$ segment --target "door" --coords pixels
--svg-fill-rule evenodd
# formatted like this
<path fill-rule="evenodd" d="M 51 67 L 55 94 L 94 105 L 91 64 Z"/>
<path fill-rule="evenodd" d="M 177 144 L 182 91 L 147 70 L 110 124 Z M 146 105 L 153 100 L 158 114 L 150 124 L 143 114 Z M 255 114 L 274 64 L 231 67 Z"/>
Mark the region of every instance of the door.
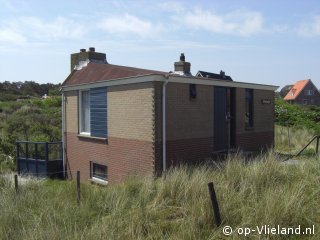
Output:
<path fill-rule="evenodd" d="M 214 87 L 214 151 L 226 151 L 235 145 L 235 119 L 234 115 L 235 111 L 235 89 L 231 88 L 223 87 Z"/>

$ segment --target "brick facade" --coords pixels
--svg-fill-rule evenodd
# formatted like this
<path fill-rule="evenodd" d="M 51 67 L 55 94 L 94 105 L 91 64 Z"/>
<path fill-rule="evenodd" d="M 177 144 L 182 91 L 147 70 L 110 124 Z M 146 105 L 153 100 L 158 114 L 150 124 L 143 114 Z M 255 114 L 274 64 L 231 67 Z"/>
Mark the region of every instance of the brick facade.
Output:
<path fill-rule="evenodd" d="M 167 89 L 167 166 L 174 166 L 188 162 L 196 163 L 204 159 L 210 158 L 215 150 L 214 141 L 214 86 L 202 85 L 196 85 L 197 91 L 197 95 L 196 99 L 190 99 L 189 92 L 189 84 L 169 83 Z M 247 151 L 258 151 L 272 147 L 274 142 L 274 91 L 254 90 L 254 94 L 253 99 L 254 103 L 253 107 L 254 115 L 254 126 L 250 129 L 245 128 L 245 88 L 237 88 L 235 92 L 236 104 L 236 126 L 235 147 Z M 162 106 L 162 85 L 158 84 L 155 89 L 156 113 L 156 131 L 155 135 L 159 136 L 156 140 L 156 172 L 161 172 L 162 162 L 162 156 L 161 127 L 162 116 L 161 112 Z M 270 100 L 270 104 L 262 104 L 262 100 Z"/>
<path fill-rule="evenodd" d="M 155 168 L 154 165 L 155 160 L 154 131 L 154 90 L 153 83 L 143 83 L 139 84 L 108 87 L 107 96 L 108 107 L 107 105 L 108 118 L 107 122 L 108 134 L 107 140 L 96 139 L 80 136 L 78 134 L 78 91 L 65 92 L 65 107 L 66 111 L 65 118 L 65 153 L 68 176 L 72 178 L 77 170 L 81 170 L 81 180 L 88 180 L 90 176 L 90 161 L 102 164 L 108 166 L 108 181 L 113 182 L 118 182 L 131 175 L 154 175 Z"/>
<path fill-rule="evenodd" d="M 103 164 L 108 166 L 108 182 L 118 182 L 131 175 L 159 175 L 162 171 L 162 82 L 156 82 L 141 83 L 108 87 L 107 102 L 108 123 L 107 121 L 108 135 L 108 140 L 100 140 L 78 136 L 78 91 L 65 92 L 66 156 L 69 177 L 73 177 L 75 171 L 80 170 L 82 180 L 89 180 L 90 161 Z M 197 162 L 210 157 L 215 149 L 214 144 L 214 86 L 204 85 L 196 85 L 197 95 L 196 99 L 190 99 L 189 90 L 189 84 L 177 83 L 167 83 L 167 121 L 167 166 L 174 166 L 188 162 Z M 252 129 L 245 129 L 245 88 L 237 88 L 235 92 L 236 101 L 236 146 L 245 150 L 251 150 L 258 151 L 262 148 L 273 146 L 274 130 L 274 91 L 254 90 L 254 125 Z M 263 99 L 270 100 L 270 104 L 261 104 Z"/>
<path fill-rule="evenodd" d="M 66 158 L 67 170 L 67 174 L 70 179 L 74 178 L 78 169 L 81 173 L 81 180 L 89 180 L 90 176 L 90 161 L 102 164 L 108 166 L 108 181 L 112 183 L 119 182 L 130 176 L 143 175 L 153 175 L 154 171 L 154 165 L 153 161 L 154 157 L 153 143 L 146 141 L 118 138 L 111 137 L 106 141 L 80 137 L 74 133 L 67 133 L 66 137 L 67 141 Z"/>
<path fill-rule="evenodd" d="M 236 91 L 236 147 L 243 150 L 254 151 L 259 151 L 263 148 L 269 148 L 273 146 L 274 142 L 274 92 L 270 91 L 260 90 L 253 90 L 253 128 L 246 129 L 245 124 L 245 88 L 237 88 Z M 270 104 L 263 104 L 261 100 L 270 100 Z"/>

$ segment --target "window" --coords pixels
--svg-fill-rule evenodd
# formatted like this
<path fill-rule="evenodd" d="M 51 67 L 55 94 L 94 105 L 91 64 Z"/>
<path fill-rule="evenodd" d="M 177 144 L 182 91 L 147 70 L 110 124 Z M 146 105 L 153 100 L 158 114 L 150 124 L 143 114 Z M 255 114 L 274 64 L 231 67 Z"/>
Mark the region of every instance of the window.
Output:
<path fill-rule="evenodd" d="M 80 133 L 83 134 L 90 134 L 90 96 L 89 91 L 81 91 L 80 94 Z"/>
<path fill-rule="evenodd" d="M 245 92 L 245 126 L 246 128 L 250 128 L 253 127 L 253 90 L 251 89 L 246 89 Z"/>
<path fill-rule="evenodd" d="M 304 90 L 304 94 L 308 96 L 314 95 L 314 90 Z"/>
<path fill-rule="evenodd" d="M 95 88 L 88 90 L 84 91 L 80 91 L 79 98 L 79 133 L 85 135 L 102 138 L 107 138 L 107 88 Z"/>
<path fill-rule="evenodd" d="M 196 86 L 195 84 L 190 84 L 189 87 L 189 91 L 190 99 L 195 99 L 197 95 Z"/>
<path fill-rule="evenodd" d="M 106 165 L 99 164 L 94 162 L 90 162 L 90 176 L 92 180 L 96 180 L 101 182 L 107 182 L 108 178 L 107 171 L 108 173 L 108 169 Z"/>
<path fill-rule="evenodd" d="M 308 105 L 308 100 L 306 99 L 304 99 L 303 102 L 304 105 Z"/>

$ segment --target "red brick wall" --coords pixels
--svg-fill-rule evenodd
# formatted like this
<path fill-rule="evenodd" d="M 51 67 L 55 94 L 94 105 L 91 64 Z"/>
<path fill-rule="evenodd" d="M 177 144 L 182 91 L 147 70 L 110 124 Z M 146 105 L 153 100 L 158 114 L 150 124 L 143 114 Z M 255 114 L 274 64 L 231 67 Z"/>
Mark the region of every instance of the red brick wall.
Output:
<path fill-rule="evenodd" d="M 213 137 L 209 138 L 202 138 L 186 139 L 172 140 L 167 142 L 167 160 L 168 166 L 176 166 L 180 164 L 191 163 L 197 163 L 202 161 L 208 158 L 212 155 L 213 149 Z"/>
<path fill-rule="evenodd" d="M 141 175 L 145 176 L 154 174 L 154 147 L 153 143 L 145 141 L 116 138 L 110 138 L 106 141 L 89 138 L 78 137 L 76 133 L 67 133 L 66 139 L 67 143 L 66 159 L 68 177 L 72 179 L 76 176 L 76 172 L 78 169 L 81 173 L 81 180 L 89 180 L 90 176 L 90 160 L 108 166 L 108 181 L 112 183 L 120 182 L 122 180 L 131 175 Z"/>
<path fill-rule="evenodd" d="M 248 132 L 240 134 L 237 134 L 236 140 L 237 142 L 237 147 L 245 151 L 262 151 L 267 150 L 273 147 L 274 141 L 274 132 L 270 131 L 268 132 Z"/>

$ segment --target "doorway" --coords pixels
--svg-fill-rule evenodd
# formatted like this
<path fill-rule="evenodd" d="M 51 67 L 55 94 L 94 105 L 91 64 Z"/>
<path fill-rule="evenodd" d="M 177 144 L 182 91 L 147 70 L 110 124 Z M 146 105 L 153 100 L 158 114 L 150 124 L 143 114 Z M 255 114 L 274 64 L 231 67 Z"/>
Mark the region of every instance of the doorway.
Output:
<path fill-rule="evenodd" d="M 227 151 L 235 147 L 235 133 L 236 129 L 235 106 L 235 88 L 219 87 L 214 87 L 214 147 L 214 152 L 222 152 Z"/>

